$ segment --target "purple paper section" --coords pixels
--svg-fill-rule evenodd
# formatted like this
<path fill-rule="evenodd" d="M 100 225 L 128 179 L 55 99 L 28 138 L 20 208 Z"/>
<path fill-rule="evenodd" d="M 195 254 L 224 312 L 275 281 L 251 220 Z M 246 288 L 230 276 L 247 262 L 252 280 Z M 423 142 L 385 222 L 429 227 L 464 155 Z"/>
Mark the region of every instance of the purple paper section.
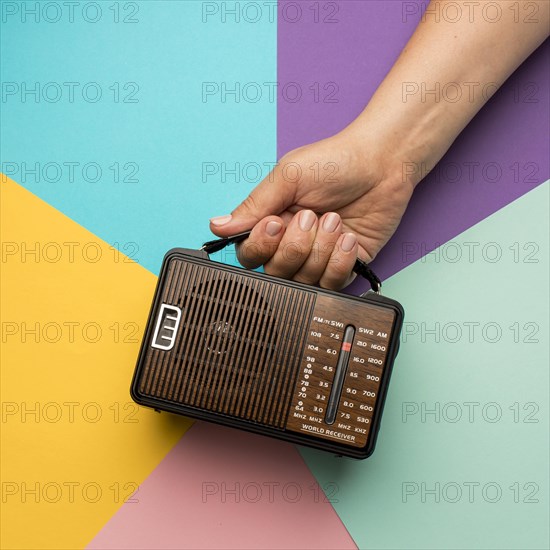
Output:
<path fill-rule="evenodd" d="M 550 48 L 547 40 L 509 79 L 463 132 L 435 170 L 418 187 L 398 230 L 373 263 L 374 270 L 384 279 L 392 275 L 529 191 L 549 178 L 549 81 L 548 66 Z M 421 18 L 420 2 L 343 0 L 338 2 L 301 2 L 300 18 L 293 2 L 280 1 L 278 31 L 278 81 L 282 89 L 289 83 L 297 83 L 303 96 L 298 102 L 291 93 L 280 94 L 278 102 L 278 157 L 296 147 L 329 136 L 340 130 L 359 114 L 389 70 Z M 356 282 L 351 290 L 355 293 L 366 288 L 364 283 Z"/>

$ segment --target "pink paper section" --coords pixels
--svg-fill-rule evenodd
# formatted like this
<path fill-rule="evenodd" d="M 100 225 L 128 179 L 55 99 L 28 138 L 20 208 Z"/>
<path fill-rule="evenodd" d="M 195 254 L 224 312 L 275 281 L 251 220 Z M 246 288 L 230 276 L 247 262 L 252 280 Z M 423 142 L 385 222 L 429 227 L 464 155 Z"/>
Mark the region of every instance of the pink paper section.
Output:
<path fill-rule="evenodd" d="M 357 549 L 355 544 L 294 446 L 265 437 L 198 421 L 143 483 L 133 498 L 136 502 L 127 502 L 90 543 L 89 549 L 217 549 Z"/>

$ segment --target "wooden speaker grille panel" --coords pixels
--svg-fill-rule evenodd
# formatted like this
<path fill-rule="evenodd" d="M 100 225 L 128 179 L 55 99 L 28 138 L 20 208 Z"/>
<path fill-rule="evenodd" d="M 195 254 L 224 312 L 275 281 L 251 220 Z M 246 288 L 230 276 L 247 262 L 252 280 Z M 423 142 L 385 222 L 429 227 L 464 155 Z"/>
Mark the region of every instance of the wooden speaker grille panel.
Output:
<path fill-rule="evenodd" d="M 179 307 L 181 311 L 174 347 L 168 351 L 156 349 L 148 343 L 144 366 L 138 383 L 139 391 L 143 395 L 261 424 L 282 429 L 288 415 L 315 297 L 314 293 L 252 277 L 240 275 L 220 267 L 206 267 L 197 263 L 175 259 L 169 264 L 159 302 Z"/>

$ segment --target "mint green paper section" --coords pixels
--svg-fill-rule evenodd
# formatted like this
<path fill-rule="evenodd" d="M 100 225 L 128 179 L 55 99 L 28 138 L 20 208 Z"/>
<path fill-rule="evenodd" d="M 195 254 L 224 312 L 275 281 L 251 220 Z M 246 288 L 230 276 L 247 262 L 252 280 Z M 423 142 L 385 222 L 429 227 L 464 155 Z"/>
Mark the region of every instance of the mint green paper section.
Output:
<path fill-rule="evenodd" d="M 2 171 L 68 216 L 157 274 L 164 253 L 173 246 L 196 247 L 211 237 L 208 218 L 230 212 L 276 160 L 276 97 L 269 96 L 276 79 L 276 12 L 265 7 L 256 23 L 222 11 L 224 2 L 173 0 L 126 2 L 2 2 L 1 73 L 5 95 L 2 99 L 1 151 Z M 31 173 L 38 162 L 39 175 Z M 102 176 L 95 182 L 98 165 Z M 245 14 L 251 20 L 255 17 L 251 10 Z M 31 12 L 39 5 L 38 17 Z M 35 87 L 39 97 L 28 91 Z M 94 101 L 98 89 L 102 95 Z"/>
<path fill-rule="evenodd" d="M 549 547 L 549 436 L 548 413 L 549 390 L 548 319 L 548 220 L 549 186 L 547 182 L 457 237 L 453 241 L 392 277 L 384 286 L 384 292 L 404 304 L 406 319 L 400 352 L 394 370 L 376 452 L 367 462 L 356 462 L 302 449 L 303 457 L 335 505 L 335 509 L 360 548 L 389 549 L 540 549 Z M 435 329 L 440 342 L 426 332 Z M 429 411 L 439 410 L 439 418 Z"/>

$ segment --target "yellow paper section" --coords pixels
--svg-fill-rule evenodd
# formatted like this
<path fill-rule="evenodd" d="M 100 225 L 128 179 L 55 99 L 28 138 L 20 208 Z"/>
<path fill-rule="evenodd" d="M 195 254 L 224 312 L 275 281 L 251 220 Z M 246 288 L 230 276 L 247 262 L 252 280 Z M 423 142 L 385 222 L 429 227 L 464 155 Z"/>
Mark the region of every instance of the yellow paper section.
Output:
<path fill-rule="evenodd" d="M 128 505 L 139 506 L 140 494 L 131 494 L 159 463 L 191 424 L 190 420 L 141 408 L 131 401 L 129 387 L 156 282 L 155 276 L 11 180 L 1 177 L 2 290 L 1 317 L 1 396 L 2 404 L 1 463 L 2 485 L 1 520 L 1 547 L 13 549 L 72 549 L 84 547 L 127 499 Z"/>

